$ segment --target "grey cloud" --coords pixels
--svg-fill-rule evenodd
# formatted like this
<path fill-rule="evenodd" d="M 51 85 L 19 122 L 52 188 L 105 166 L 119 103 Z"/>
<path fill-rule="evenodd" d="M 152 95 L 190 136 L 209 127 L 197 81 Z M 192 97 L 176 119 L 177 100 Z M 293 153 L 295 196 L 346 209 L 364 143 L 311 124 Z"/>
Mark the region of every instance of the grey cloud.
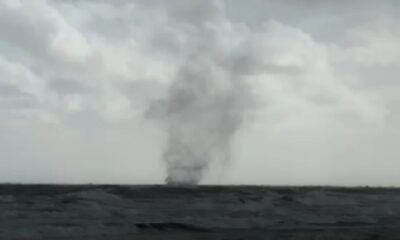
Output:
<path fill-rule="evenodd" d="M 27 95 L 18 88 L 17 87 L 10 84 L 8 84 L 0 83 L 0 97 L 18 97 Z"/>
<path fill-rule="evenodd" d="M 220 14 L 222 10 L 222 2 L 217 0 L 203 0 L 205 1 L 197 0 L 192 1 L 178 0 L 173 0 L 166 3 L 164 3 L 168 11 L 170 17 L 177 20 L 179 22 L 186 24 L 192 24 L 196 26 L 203 24 L 207 22 L 213 22 L 217 18 L 221 16 Z"/>
<path fill-rule="evenodd" d="M 287 66 L 276 64 L 267 63 L 263 63 L 261 59 L 256 56 L 257 54 L 253 53 L 246 56 L 238 54 L 224 60 L 224 64 L 226 68 L 235 73 L 241 75 L 248 75 L 255 74 L 260 72 L 265 72 L 272 73 L 281 74 L 294 75 L 293 76 L 301 74 L 302 71 L 304 71 L 301 67 L 295 66 Z M 245 48 L 249 46 L 243 45 L 242 48 Z"/>
<path fill-rule="evenodd" d="M 376 89 L 398 87 L 400 88 L 400 82 L 399 78 L 400 70 L 400 63 L 391 63 L 383 65 L 377 65 L 372 68 L 369 66 L 359 66 L 359 68 L 356 72 L 360 74 L 360 77 L 356 79 L 352 83 L 354 87 L 364 89 Z M 354 72 L 354 68 L 348 70 L 350 74 Z"/>
<path fill-rule="evenodd" d="M 38 107 L 38 105 L 34 98 L 19 98 L 21 99 L 17 99 L 13 101 L 12 101 L 9 107 L 11 109 L 32 109 Z"/>
<path fill-rule="evenodd" d="M 26 96 L 27 97 L 12 98 L 4 99 L 0 99 L 0 109 L 10 111 L 20 111 L 31 110 L 36 108 L 39 106 L 35 99 L 35 98 L 30 97 Z"/>
<path fill-rule="evenodd" d="M 62 78 L 64 79 L 54 79 L 49 81 L 49 85 L 51 89 L 60 94 L 84 94 L 89 92 L 89 88 L 79 81 L 71 79 L 66 79 Z"/>
<path fill-rule="evenodd" d="M 10 111 L 19 110 L 29 110 L 37 107 L 38 106 L 35 98 L 31 95 L 22 91 L 18 88 L 15 86 L 8 84 L 0 83 L 0 109 L 5 110 L 12 110 Z"/>
<path fill-rule="evenodd" d="M 32 10 L 27 6 L 20 9 L 8 9 L 0 6 L 0 27 L 2 30 L 0 33 L 1 42 L 5 43 L 10 47 L 18 51 L 22 50 L 35 57 L 41 56 L 45 54 L 50 41 L 49 37 L 56 29 L 52 22 L 43 18 L 39 18 L 43 16 L 31 16 L 29 12 Z M 38 13 L 32 12 L 33 15 Z"/>
<path fill-rule="evenodd" d="M 395 126 L 400 122 L 400 99 L 398 99 L 389 101 L 388 100 L 387 107 L 389 114 L 388 119 L 389 123 Z"/>
<path fill-rule="evenodd" d="M 243 22 L 252 26 L 258 26 L 271 19 L 303 30 L 309 33 L 319 41 L 330 43 L 334 43 L 340 39 L 346 32 L 348 28 L 354 27 L 374 19 L 382 17 L 399 15 L 400 11 L 399 2 L 395 0 L 380 1 L 370 0 L 341 1 L 340 3 L 333 1 L 318 1 L 302 0 L 293 2 L 289 0 L 277 1 L 253 0 L 251 4 L 240 0 L 226 0 L 225 3 L 227 15 L 234 21 Z"/>

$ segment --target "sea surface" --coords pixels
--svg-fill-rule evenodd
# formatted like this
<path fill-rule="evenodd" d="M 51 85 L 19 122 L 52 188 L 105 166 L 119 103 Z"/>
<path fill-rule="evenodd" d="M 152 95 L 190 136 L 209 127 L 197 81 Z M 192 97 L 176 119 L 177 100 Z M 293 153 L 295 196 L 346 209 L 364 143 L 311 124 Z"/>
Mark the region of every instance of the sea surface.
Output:
<path fill-rule="evenodd" d="M 273 187 L 251 186 L 207 186 L 189 187 L 110 185 L 18 185 L 6 184 L 0 186 L 0 240 L 41 240 L 46 239 L 93 240 L 176 239 L 207 239 L 240 240 L 244 239 L 337 240 L 344 239 L 367 240 L 400 239 L 400 189 L 392 188 L 350 188 L 328 187 Z"/>

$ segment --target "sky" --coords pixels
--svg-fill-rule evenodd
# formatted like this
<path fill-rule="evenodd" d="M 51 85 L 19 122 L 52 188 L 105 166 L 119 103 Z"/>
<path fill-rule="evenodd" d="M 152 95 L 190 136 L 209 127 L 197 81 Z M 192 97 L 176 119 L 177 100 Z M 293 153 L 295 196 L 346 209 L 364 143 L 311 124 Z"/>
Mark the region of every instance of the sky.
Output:
<path fill-rule="evenodd" d="M 166 163 L 162 160 L 168 141 L 168 132 L 163 125 L 147 116 L 155 102 L 168 98 L 184 66 L 199 66 L 198 56 L 205 61 L 205 72 L 210 71 L 225 79 L 242 79 L 254 99 L 242 116 L 243 120 L 231 140 L 229 161 L 220 166 L 210 166 L 200 182 L 204 184 L 322 185 L 368 186 L 400 186 L 400 153 L 398 145 L 400 141 L 400 36 L 400 3 L 395 0 L 374 1 L 254 0 L 249 1 L 233 0 L 136 0 L 132 1 L 80 0 L 0 0 L 0 182 L 37 183 L 97 183 L 152 184 L 163 183 L 166 177 Z"/>

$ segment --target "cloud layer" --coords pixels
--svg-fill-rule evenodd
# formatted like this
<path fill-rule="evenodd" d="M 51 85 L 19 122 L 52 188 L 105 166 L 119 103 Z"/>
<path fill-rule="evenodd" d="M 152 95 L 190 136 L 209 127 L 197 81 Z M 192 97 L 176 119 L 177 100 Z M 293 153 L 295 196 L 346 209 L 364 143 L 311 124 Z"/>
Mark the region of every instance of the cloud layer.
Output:
<path fill-rule="evenodd" d="M 0 182 L 84 182 L 161 183 L 166 175 L 161 159 L 167 138 L 164 131 L 145 117 L 151 104 L 167 97 L 186 65 L 197 66 L 199 71 L 207 71 L 217 66 L 213 71 L 220 84 L 225 84 L 224 79 L 240 78 L 246 82 L 257 100 L 232 143 L 232 163 L 229 169 L 212 170 L 205 175 L 204 183 L 283 184 L 397 185 L 399 177 L 395 170 L 400 166 L 396 142 L 400 140 L 399 122 L 400 116 L 400 45 L 400 32 L 397 27 L 400 5 L 395 1 L 376 1 L 311 4 L 307 1 L 255 1 L 251 4 L 243 1 L 160 1 L 121 1 L 119 5 L 104 1 L 54 1 L 0 0 L 0 133 Z M 201 56 L 203 62 L 197 62 L 196 57 Z"/>

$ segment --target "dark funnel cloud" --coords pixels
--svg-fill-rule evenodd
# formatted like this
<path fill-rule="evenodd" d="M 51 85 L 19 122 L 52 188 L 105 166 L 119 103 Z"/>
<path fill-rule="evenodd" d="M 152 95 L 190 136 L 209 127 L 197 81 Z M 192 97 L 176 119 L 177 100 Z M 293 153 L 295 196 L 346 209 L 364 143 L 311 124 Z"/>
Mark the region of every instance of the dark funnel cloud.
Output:
<path fill-rule="evenodd" d="M 167 170 L 167 176 L 166 183 L 180 185 L 194 185 L 199 183 L 209 167 L 216 165 L 226 166 L 230 163 L 232 141 L 243 123 L 247 113 L 253 104 L 253 96 L 250 85 L 245 81 L 245 75 L 251 73 L 246 69 L 236 68 L 234 63 L 239 62 L 250 64 L 255 58 L 242 53 L 246 43 L 240 38 L 236 38 L 237 42 L 233 41 L 227 33 L 234 31 L 233 26 L 226 22 L 223 6 L 217 1 L 202 1 L 202 5 L 192 4 L 183 8 L 174 8 L 173 16 L 179 16 L 175 23 L 185 29 L 187 41 L 182 44 L 183 61 L 169 87 L 167 98 L 152 102 L 147 115 L 161 124 L 167 133 L 167 139 L 166 148 L 163 155 Z M 195 15 L 191 14 L 194 6 L 204 10 Z M 175 12 L 179 10 L 179 15 Z"/>
<path fill-rule="evenodd" d="M 239 75 L 217 63 L 208 51 L 199 51 L 193 56 L 189 57 L 185 64 L 180 68 L 175 79 L 170 86 L 167 98 L 155 102 L 150 106 L 149 116 L 158 120 L 167 131 L 167 145 L 163 157 L 166 163 L 168 176 L 166 180 L 167 184 L 188 185 L 194 185 L 200 182 L 205 172 L 213 162 L 226 165 L 230 160 L 230 150 L 232 141 L 243 122 L 251 102 L 251 88 Z"/>

